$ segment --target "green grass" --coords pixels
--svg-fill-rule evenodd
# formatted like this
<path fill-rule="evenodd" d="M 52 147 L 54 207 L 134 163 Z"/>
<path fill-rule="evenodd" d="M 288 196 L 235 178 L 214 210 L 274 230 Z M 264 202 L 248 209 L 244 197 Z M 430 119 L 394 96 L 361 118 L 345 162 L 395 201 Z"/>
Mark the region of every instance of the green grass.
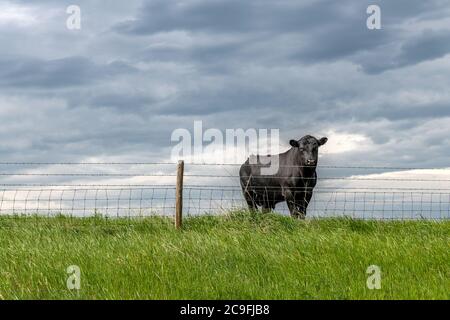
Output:
<path fill-rule="evenodd" d="M 175 231 L 171 220 L 166 218 L 126 219 L 110 220 L 98 217 L 81 219 L 58 217 L 54 218 L 20 217 L 0 218 L 0 299 L 450 299 L 450 221 L 433 222 L 426 221 L 393 222 L 359 221 L 348 219 L 327 219 L 298 221 L 279 215 L 254 215 L 247 213 L 235 213 L 227 216 L 215 217 L 207 216 L 185 219 L 183 231 Z M 74 292 L 66 289 L 67 269 L 71 264 L 81 267 L 81 290 Z M 369 290 L 366 285 L 368 265 L 378 265 L 382 272 L 380 290 Z"/>

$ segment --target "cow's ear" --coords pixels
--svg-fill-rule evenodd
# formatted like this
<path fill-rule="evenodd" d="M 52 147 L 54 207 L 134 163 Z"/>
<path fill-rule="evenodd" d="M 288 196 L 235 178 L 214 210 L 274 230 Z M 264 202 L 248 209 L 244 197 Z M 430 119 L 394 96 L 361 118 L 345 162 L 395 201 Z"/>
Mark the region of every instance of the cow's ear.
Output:
<path fill-rule="evenodd" d="M 298 148 L 299 146 L 299 144 L 297 140 L 290 140 L 290 145 L 295 148 Z"/>
<path fill-rule="evenodd" d="M 329 138 L 324 137 L 322 138 L 317 142 L 319 142 L 319 146 L 321 146 L 327 143 L 328 139 Z"/>

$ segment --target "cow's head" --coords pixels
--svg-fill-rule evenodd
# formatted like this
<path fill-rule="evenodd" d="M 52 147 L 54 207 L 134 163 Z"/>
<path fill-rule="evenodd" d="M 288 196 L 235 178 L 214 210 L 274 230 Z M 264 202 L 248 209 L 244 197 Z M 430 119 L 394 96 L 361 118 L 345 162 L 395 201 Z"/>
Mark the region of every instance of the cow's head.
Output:
<path fill-rule="evenodd" d="M 299 140 L 290 140 L 290 144 L 293 148 L 297 148 L 299 151 L 302 164 L 309 166 L 316 166 L 318 161 L 318 148 L 326 143 L 328 139 L 325 137 L 318 139 L 312 136 L 308 135 L 303 137 Z"/>

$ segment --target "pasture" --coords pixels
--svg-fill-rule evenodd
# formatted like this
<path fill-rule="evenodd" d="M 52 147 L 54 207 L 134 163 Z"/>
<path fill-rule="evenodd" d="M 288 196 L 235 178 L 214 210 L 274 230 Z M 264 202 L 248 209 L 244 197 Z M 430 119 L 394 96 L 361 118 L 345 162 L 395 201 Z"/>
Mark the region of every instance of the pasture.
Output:
<path fill-rule="evenodd" d="M 243 212 L 235 212 L 220 216 L 186 217 L 182 230 L 174 230 L 173 219 L 160 217 L 110 219 L 98 216 L 83 218 L 57 216 L 52 218 L 32 216 L 0 217 L 0 299 L 450 299 L 450 221 L 367 221 L 344 218 L 295 220 L 285 216 L 273 214 L 260 215 Z M 81 290 L 68 290 L 66 284 L 68 276 L 66 268 L 75 264 L 81 268 Z M 366 270 L 372 264 L 381 268 L 381 289 L 370 290 L 366 285 L 367 277 Z"/>

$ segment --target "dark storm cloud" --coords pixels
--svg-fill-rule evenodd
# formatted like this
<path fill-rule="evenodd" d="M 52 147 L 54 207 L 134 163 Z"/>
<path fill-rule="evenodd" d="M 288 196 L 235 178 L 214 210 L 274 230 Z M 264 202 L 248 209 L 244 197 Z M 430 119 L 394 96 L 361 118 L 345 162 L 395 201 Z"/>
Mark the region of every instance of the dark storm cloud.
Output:
<path fill-rule="evenodd" d="M 87 90 L 83 95 L 78 95 L 71 92 L 67 95 L 67 105 L 71 108 L 77 108 L 81 106 L 89 106 L 90 109 L 102 109 L 106 112 L 110 111 L 115 112 L 124 112 L 131 114 L 139 113 L 144 114 L 151 109 L 154 104 L 157 103 L 157 100 L 147 95 L 124 91 L 120 92 L 110 92 L 107 90 L 109 92 L 95 92 Z"/>
<path fill-rule="evenodd" d="M 145 96 L 133 95 L 129 95 L 129 96 L 121 94 L 116 94 L 112 93 L 108 94 L 96 96 L 90 101 L 89 100 L 89 105 L 92 105 L 94 107 L 110 107 L 125 110 L 123 109 L 128 109 L 136 108 L 141 109 L 155 101 L 150 98 Z"/>
<path fill-rule="evenodd" d="M 383 19 L 388 24 L 398 23 L 399 19 L 419 18 L 423 15 L 438 12 L 442 8 L 447 8 L 444 2 L 437 0 L 426 1 L 415 0 L 379 1 L 375 2 L 366 0 L 357 2 L 349 0 L 287 1 L 253 0 L 244 1 L 234 0 L 190 0 L 186 1 L 178 0 L 171 1 L 159 0 L 153 0 L 144 4 L 138 12 L 136 19 L 125 21 L 115 26 L 116 30 L 120 32 L 141 35 L 178 30 L 225 32 L 266 32 L 270 33 L 289 32 L 299 32 L 334 27 L 347 23 L 362 22 L 361 26 L 354 24 L 354 28 L 365 28 L 366 14 L 366 8 L 372 4 L 380 5 L 383 9 Z M 354 14 L 362 11 L 362 15 Z"/>
<path fill-rule="evenodd" d="M 42 60 L 27 58 L 0 60 L 0 85 L 8 87 L 31 87 L 52 88 L 74 86 L 84 86 L 96 80 L 103 79 L 110 76 L 115 76 L 122 73 L 132 73 L 134 69 L 121 62 L 115 62 L 104 65 L 99 65 L 94 63 L 87 58 L 83 57 L 69 57 L 67 58 L 52 60 Z"/>
<path fill-rule="evenodd" d="M 345 3 L 333 1 L 319 1 L 311 2 L 289 1 L 251 0 L 247 1 L 231 0 L 185 1 L 177 0 L 173 1 L 155 0 L 143 5 L 136 19 L 125 21 L 116 25 L 113 29 L 123 33 L 142 35 L 179 30 L 241 33 L 252 32 L 269 34 L 284 32 L 299 32 L 319 28 L 343 16 L 340 12 Z M 364 9 L 363 5 L 357 6 Z"/>
<path fill-rule="evenodd" d="M 366 72 L 373 74 L 379 73 L 384 71 L 414 65 L 423 62 L 436 59 L 441 58 L 450 53 L 450 35 L 448 30 L 443 31 L 426 30 L 417 36 L 409 38 L 401 44 L 397 54 L 394 54 L 387 57 L 389 59 L 372 59 L 368 62 L 363 64 L 363 67 Z"/>
<path fill-rule="evenodd" d="M 445 31 L 436 32 L 431 30 L 427 30 L 420 35 L 407 41 L 402 45 L 400 54 L 398 58 L 398 62 L 400 66 L 411 65 L 419 62 L 441 58 L 450 52 L 450 35 L 447 30 Z"/>
<path fill-rule="evenodd" d="M 384 49 L 386 45 L 398 43 L 408 45 L 409 36 L 400 30 L 398 26 L 401 22 L 426 20 L 429 15 L 435 15 L 448 7 L 441 1 L 377 1 L 382 9 L 383 29 L 378 31 L 369 30 L 366 26 L 366 8 L 372 1 L 319 1 L 307 2 L 285 1 L 276 2 L 270 1 L 231 1 L 227 0 L 199 1 L 171 1 L 157 0 L 143 5 L 136 19 L 122 22 L 113 28 L 120 33 L 132 35 L 149 35 L 161 32 L 182 31 L 224 34 L 249 35 L 244 43 L 221 43 L 219 38 L 215 44 L 208 47 L 201 46 L 184 50 L 172 47 L 151 49 L 147 51 L 149 58 L 169 60 L 179 60 L 185 58 L 202 62 L 204 56 L 230 59 L 237 58 L 257 59 L 272 54 L 277 47 L 267 51 L 260 51 L 258 55 L 242 56 L 243 49 L 265 40 L 290 34 L 298 35 L 290 39 L 298 43 L 291 46 L 291 51 L 286 55 L 303 63 L 323 62 L 348 57 L 352 61 L 360 64 L 368 73 L 415 64 L 424 59 L 410 59 L 406 56 L 393 57 L 399 62 L 391 64 L 387 63 L 377 69 L 368 61 L 351 58 L 359 53 Z M 447 51 L 438 40 L 437 47 L 430 49 L 437 52 Z M 437 56 L 427 52 L 423 57 L 426 61 Z"/>
<path fill-rule="evenodd" d="M 9 1 L 34 17 L 31 25 L 0 25 L 0 38 L 5 45 L 0 54 L 0 115 L 2 119 L 0 153 L 4 159 L 44 160 L 125 157 L 131 160 L 169 157 L 171 132 L 177 128 L 192 129 L 193 120 L 203 120 L 205 128 L 280 128 L 283 142 L 307 133 L 319 135 L 331 134 L 328 148 L 354 135 L 365 137 L 364 144 L 354 150 L 329 154 L 325 160 L 331 163 L 403 165 L 406 158 L 409 164 L 447 165 L 450 129 L 446 129 L 445 122 L 449 117 L 450 96 L 447 92 L 450 81 L 448 3 L 439 0 L 423 1 L 416 0 L 376 1 L 381 8 L 382 30 L 366 29 L 366 8 L 372 1 L 205 0 L 185 1 L 111 1 L 106 6 L 100 1 L 78 1 L 82 11 L 82 30 L 65 30 L 65 6 L 72 3 L 48 0 L 35 3 L 28 1 Z M 429 153 L 420 152 L 429 147 Z"/>

